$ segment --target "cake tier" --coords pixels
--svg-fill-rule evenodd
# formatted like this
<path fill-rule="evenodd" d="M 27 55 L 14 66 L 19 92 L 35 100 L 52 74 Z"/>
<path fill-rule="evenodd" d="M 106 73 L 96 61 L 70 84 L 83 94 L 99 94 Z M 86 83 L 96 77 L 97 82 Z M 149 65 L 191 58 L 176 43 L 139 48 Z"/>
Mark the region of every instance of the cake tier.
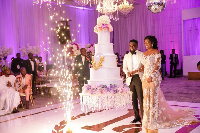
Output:
<path fill-rule="evenodd" d="M 104 62 L 102 63 L 103 67 L 107 67 L 105 68 L 110 67 L 117 67 L 116 57 L 117 56 L 113 54 L 113 55 L 102 55 L 103 56 L 104 56 Z M 94 56 L 94 60 L 97 64 L 100 60 L 101 55 L 97 55 Z"/>
<path fill-rule="evenodd" d="M 119 78 L 121 79 L 116 79 L 102 80 L 88 80 L 88 84 L 92 86 L 96 86 L 101 84 L 109 86 L 111 84 L 115 84 L 119 86 L 122 86 L 123 84 L 123 79 Z"/>
<path fill-rule="evenodd" d="M 99 54 L 108 55 L 114 55 L 113 48 L 113 44 L 111 43 L 107 44 L 95 44 L 95 55 L 101 55 Z"/>
<path fill-rule="evenodd" d="M 102 67 L 102 68 L 96 70 L 92 68 L 90 68 L 90 79 L 93 80 L 103 80 L 116 79 L 120 79 L 120 69 L 119 67 L 115 67 L 109 68 Z"/>
<path fill-rule="evenodd" d="M 110 33 L 107 29 L 106 31 L 102 31 L 98 33 L 98 43 L 101 44 L 109 44 L 110 42 Z"/>

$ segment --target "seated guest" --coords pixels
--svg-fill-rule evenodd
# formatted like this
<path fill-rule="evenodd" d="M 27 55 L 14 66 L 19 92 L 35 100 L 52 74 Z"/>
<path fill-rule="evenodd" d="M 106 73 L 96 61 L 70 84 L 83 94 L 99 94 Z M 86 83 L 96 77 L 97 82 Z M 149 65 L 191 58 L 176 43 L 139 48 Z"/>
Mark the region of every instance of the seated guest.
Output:
<path fill-rule="evenodd" d="M 20 112 L 17 109 L 17 108 L 20 103 L 20 99 L 19 92 L 18 93 L 15 89 L 15 80 L 16 80 L 15 76 L 9 74 L 11 73 L 10 69 L 7 66 L 3 66 L 2 70 L 4 73 L 4 75 L 0 77 L 0 82 L 1 80 L 0 85 L 0 115 L 2 115 L 13 112 L 14 113 Z"/>
<path fill-rule="evenodd" d="M 17 90 L 21 93 L 25 93 L 26 99 L 26 109 L 29 109 L 29 95 L 31 92 L 30 93 L 31 88 L 30 90 L 31 86 L 31 81 L 32 83 L 31 79 L 31 75 L 27 74 L 26 73 L 26 69 L 23 67 L 20 69 L 21 75 L 19 75 L 16 77 L 19 82 L 21 82 L 21 88 L 17 88 L 20 90 Z"/>

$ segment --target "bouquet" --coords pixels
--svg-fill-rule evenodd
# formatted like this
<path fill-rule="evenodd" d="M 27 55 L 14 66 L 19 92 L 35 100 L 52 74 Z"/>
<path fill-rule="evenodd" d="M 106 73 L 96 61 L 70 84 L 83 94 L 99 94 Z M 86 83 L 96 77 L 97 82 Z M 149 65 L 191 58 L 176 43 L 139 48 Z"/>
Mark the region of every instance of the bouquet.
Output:
<path fill-rule="evenodd" d="M 97 19 L 97 24 L 94 28 L 94 32 L 98 34 L 99 33 L 97 32 L 106 31 L 112 32 L 113 31 L 113 27 L 111 26 L 109 17 L 105 15 L 103 15 L 98 18 Z"/>

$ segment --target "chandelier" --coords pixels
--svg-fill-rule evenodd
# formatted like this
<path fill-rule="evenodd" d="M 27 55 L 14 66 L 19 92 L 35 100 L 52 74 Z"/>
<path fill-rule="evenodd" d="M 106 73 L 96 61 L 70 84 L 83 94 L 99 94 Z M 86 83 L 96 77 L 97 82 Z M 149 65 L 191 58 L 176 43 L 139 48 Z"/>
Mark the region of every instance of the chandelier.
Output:
<path fill-rule="evenodd" d="M 115 12 L 116 10 L 117 12 L 118 7 L 116 2 L 115 5 L 113 1 L 108 1 L 104 0 L 103 2 L 98 4 L 96 10 L 100 13 L 107 15 L 109 15 Z"/>
<path fill-rule="evenodd" d="M 147 0 L 146 5 L 149 11 L 151 11 L 151 12 L 156 14 L 162 12 L 165 8 L 167 3 L 171 3 L 172 4 L 176 3 L 176 0 Z"/>
<path fill-rule="evenodd" d="M 74 0 L 74 2 L 81 6 L 85 6 L 89 4 L 90 3 L 91 4 L 89 0 Z"/>
<path fill-rule="evenodd" d="M 104 0 L 98 4 L 96 10 L 102 15 L 106 15 L 111 19 L 115 20 L 115 21 L 119 20 L 118 13 L 118 6 L 116 2 L 113 1 L 115 0 Z"/>
<path fill-rule="evenodd" d="M 125 0 L 118 6 L 118 10 L 122 13 L 126 15 L 134 8 L 132 4 L 129 4 L 129 2 Z"/>
<path fill-rule="evenodd" d="M 51 2 L 56 2 L 58 6 L 59 5 L 60 5 L 64 4 L 64 0 L 33 0 L 33 4 L 38 4 L 42 5 L 42 3 L 47 2 L 49 6 L 50 4 L 51 6 Z"/>

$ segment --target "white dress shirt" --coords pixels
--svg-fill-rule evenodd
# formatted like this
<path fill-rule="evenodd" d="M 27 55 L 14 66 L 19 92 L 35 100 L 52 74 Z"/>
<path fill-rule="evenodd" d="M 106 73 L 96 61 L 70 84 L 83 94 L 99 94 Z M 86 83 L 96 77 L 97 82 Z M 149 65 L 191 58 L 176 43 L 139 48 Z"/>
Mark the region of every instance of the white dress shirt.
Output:
<path fill-rule="evenodd" d="M 136 54 L 133 54 L 132 57 L 132 63 L 133 63 L 132 67 L 132 71 L 138 70 L 139 68 L 140 60 L 138 58 L 138 52 L 137 54 L 138 51 L 136 49 Z M 134 73 L 137 74 L 139 73 Z"/>
<path fill-rule="evenodd" d="M 29 59 L 32 67 L 32 71 L 34 71 L 34 62 L 30 59 Z"/>
<path fill-rule="evenodd" d="M 26 83 L 25 82 L 25 77 L 22 76 L 22 87 L 24 87 Z"/>
<path fill-rule="evenodd" d="M 81 54 L 83 65 L 84 65 L 85 60 L 85 56 L 82 56 Z"/>

